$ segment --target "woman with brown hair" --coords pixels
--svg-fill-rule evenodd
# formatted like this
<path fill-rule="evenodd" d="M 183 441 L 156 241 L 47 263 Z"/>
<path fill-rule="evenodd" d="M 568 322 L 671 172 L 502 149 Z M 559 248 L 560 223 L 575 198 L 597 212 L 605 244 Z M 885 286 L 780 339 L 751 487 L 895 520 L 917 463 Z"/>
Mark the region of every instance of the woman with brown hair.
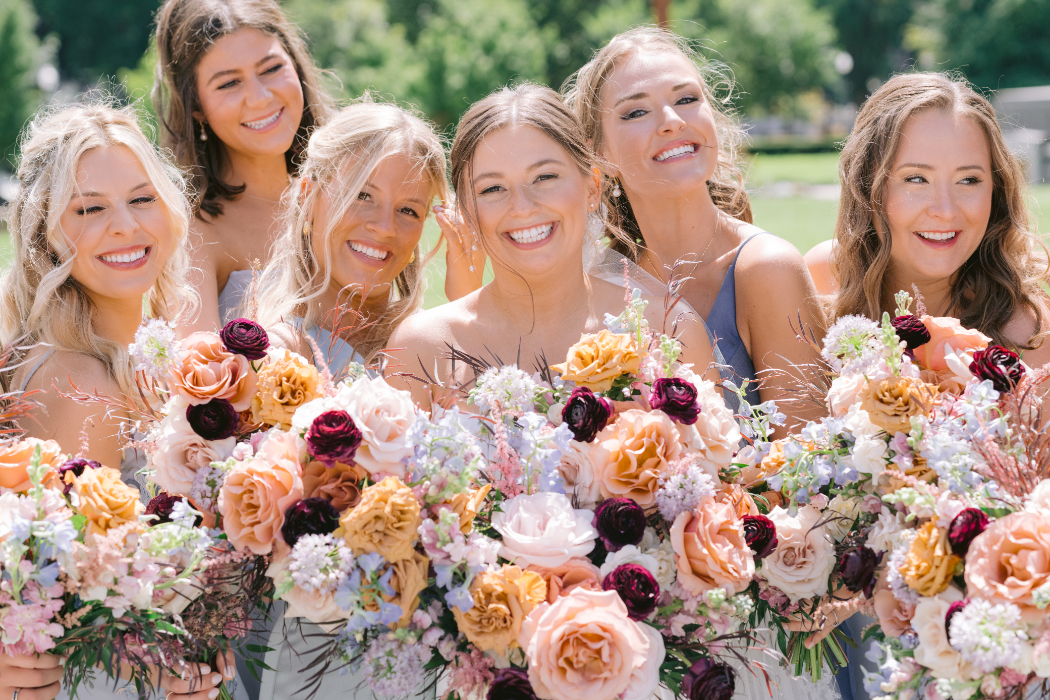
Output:
<path fill-rule="evenodd" d="M 192 262 L 198 273 L 192 278 L 203 302 L 196 328 L 212 331 L 223 323 L 240 303 L 251 282 L 253 264 L 264 264 L 276 234 L 280 200 L 299 164 L 311 130 L 325 121 L 332 111 L 331 101 L 320 86 L 319 72 L 308 53 L 302 37 L 274 0 L 168 0 L 158 13 L 156 39 L 159 55 L 153 98 L 161 124 L 161 143 L 172 150 L 179 165 L 188 170 L 198 199 L 192 230 L 197 239 Z"/>
<path fill-rule="evenodd" d="M 1046 256 L 1035 233 L 1035 224 L 1028 207 L 1026 181 L 1021 164 L 1007 148 L 992 105 L 960 78 L 942 73 L 914 73 L 894 77 L 873 94 L 863 106 L 838 163 L 842 186 L 834 246 L 823 244 L 806 256 L 812 267 L 831 270 L 830 280 L 839 288 L 831 304 L 833 317 L 857 313 L 877 320 L 885 312 L 894 313 L 894 293 L 917 286 L 930 315 L 957 317 L 964 327 L 977 329 L 998 343 L 1022 353 L 1029 366 L 1039 366 L 1050 360 L 1050 350 L 1041 340 L 1048 327 L 1046 294 L 1040 286 L 1048 280 Z"/>

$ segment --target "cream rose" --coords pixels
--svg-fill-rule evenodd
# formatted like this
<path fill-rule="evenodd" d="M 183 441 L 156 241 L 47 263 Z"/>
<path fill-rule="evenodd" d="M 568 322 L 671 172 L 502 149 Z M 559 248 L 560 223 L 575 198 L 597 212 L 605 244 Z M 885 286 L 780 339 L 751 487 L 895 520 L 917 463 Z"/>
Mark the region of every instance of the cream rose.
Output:
<path fill-rule="evenodd" d="M 856 498 L 837 495 L 829 502 L 821 520 L 826 521 L 824 527 L 836 543 L 841 542 L 849 532 L 856 520 L 862 512 L 862 502 Z"/>
<path fill-rule="evenodd" d="M 155 472 L 153 480 L 162 489 L 173 495 L 189 496 L 196 473 L 201 469 L 206 468 L 213 462 L 223 462 L 231 456 L 236 445 L 236 439 L 232 437 L 215 441 L 206 440 L 193 431 L 186 416 L 187 403 L 182 399 L 177 397 L 160 426 L 160 435 L 156 442 L 156 447 L 150 454 L 150 460 Z"/>
<path fill-rule="evenodd" d="M 405 468 L 403 461 L 413 453 L 413 447 L 408 436 L 409 430 L 416 420 L 417 410 L 409 392 L 391 388 L 382 377 L 369 378 L 363 377 L 352 384 L 345 409 L 361 432 L 363 439 L 355 454 L 355 461 L 372 475 L 383 474 L 404 478 Z"/>
<path fill-rule="evenodd" d="M 833 381 L 826 397 L 826 402 L 832 416 L 842 418 L 859 399 L 859 395 L 866 382 L 865 376 L 861 374 L 837 376 Z"/>
<path fill-rule="evenodd" d="M 835 565 L 834 547 L 823 526 L 815 527 L 822 517 L 821 511 L 809 505 L 800 508 L 794 518 L 782 507 L 775 507 L 769 515 L 776 528 L 778 543 L 776 550 L 762 561 L 762 566 L 755 575 L 784 592 L 792 602 L 826 594 L 828 590 L 828 579 Z"/>
<path fill-rule="evenodd" d="M 250 407 L 256 388 L 256 374 L 246 357 L 227 352 L 218 335 L 210 332 L 197 332 L 191 334 L 181 341 L 182 352 L 169 371 L 173 390 L 191 404 L 197 405 L 219 398 L 229 400 L 236 410 L 243 411 Z"/>
<path fill-rule="evenodd" d="M 694 596 L 716 588 L 723 588 L 729 593 L 737 593 L 746 589 L 755 573 L 755 564 L 751 550 L 747 545 L 742 522 L 732 504 L 707 498 L 692 512 L 680 513 L 670 529 L 670 538 L 676 557 L 678 584 Z"/>
<path fill-rule="evenodd" d="M 925 667 L 930 669 L 934 676 L 940 678 L 970 680 L 974 675 L 974 670 L 949 643 L 945 622 L 946 616 L 951 603 L 962 598 L 955 589 L 949 589 L 943 595 L 920 598 L 910 623 L 918 636 L 919 644 L 914 651 L 915 661 Z"/>
<path fill-rule="evenodd" d="M 1032 512 L 1042 512 L 1046 514 L 1050 514 L 1050 479 L 1043 479 L 1031 492 L 1027 498 L 1026 509 Z"/>
<path fill-rule="evenodd" d="M 721 393 L 712 382 L 688 371 L 682 371 L 678 376 L 694 384 L 697 390 L 698 400 L 702 408 L 697 420 L 692 426 L 678 425 L 682 441 L 687 447 L 700 453 L 704 460 L 711 462 L 718 466 L 727 466 L 732 460 L 742 438 L 741 432 L 733 411 L 727 407 Z M 713 471 L 717 476 L 717 468 Z"/>
<path fill-rule="evenodd" d="M 502 511 L 492 515 L 492 526 L 504 537 L 499 555 L 521 566 L 532 565 L 549 568 L 561 566 L 574 557 L 583 557 L 593 550 L 597 532 L 592 525 L 593 512 L 583 509 L 573 509 L 567 495 L 555 493 L 539 493 L 531 495 L 519 495 L 505 504 Z"/>
<path fill-rule="evenodd" d="M 655 508 L 655 494 L 659 486 L 659 478 L 668 472 L 671 462 L 679 458 L 683 452 L 678 430 L 668 416 L 660 411 L 648 412 L 632 408 L 618 415 L 616 421 L 600 432 L 590 453 L 603 497 L 629 497 L 645 509 Z"/>
<path fill-rule="evenodd" d="M 596 478 L 594 465 L 591 456 L 592 443 L 582 443 L 574 440 L 569 442 L 569 450 L 563 453 L 558 469 L 565 483 L 566 492 L 574 495 L 582 507 L 593 507 L 601 498 L 600 482 Z"/>
<path fill-rule="evenodd" d="M 858 436 L 851 454 L 854 467 L 858 472 L 874 475 L 878 475 L 884 471 L 886 466 L 887 446 L 885 440 L 864 436 Z"/>

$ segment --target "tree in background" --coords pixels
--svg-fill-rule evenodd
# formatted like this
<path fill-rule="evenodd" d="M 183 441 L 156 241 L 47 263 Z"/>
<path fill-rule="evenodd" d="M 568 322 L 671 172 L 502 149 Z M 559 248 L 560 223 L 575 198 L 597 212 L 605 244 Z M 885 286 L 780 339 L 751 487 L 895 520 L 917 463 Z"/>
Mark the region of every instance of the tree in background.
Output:
<path fill-rule="evenodd" d="M 160 3 L 155 0 L 35 0 L 34 4 L 39 18 L 37 33 L 41 38 L 55 32 L 61 39 L 58 55 L 60 71 L 64 77 L 72 78 L 90 86 L 117 74 L 120 69 L 136 66 L 149 45 L 153 15 Z"/>
<path fill-rule="evenodd" d="M 12 166 L 19 135 L 26 121 L 37 107 L 40 98 L 35 79 L 41 48 L 33 29 L 37 19 L 27 0 L 0 0 L 0 156 L 7 160 L 8 168 Z"/>

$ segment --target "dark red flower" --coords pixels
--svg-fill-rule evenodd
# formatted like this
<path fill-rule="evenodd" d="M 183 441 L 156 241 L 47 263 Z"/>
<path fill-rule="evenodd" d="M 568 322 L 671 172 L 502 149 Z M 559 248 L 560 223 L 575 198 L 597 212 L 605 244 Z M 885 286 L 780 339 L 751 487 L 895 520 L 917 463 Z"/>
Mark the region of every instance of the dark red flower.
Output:
<path fill-rule="evenodd" d="M 951 644 L 950 623 L 953 617 L 967 606 L 969 602 L 969 599 L 965 599 L 960 601 L 956 601 L 950 604 L 945 616 L 945 630 L 950 644 Z"/>
<path fill-rule="evenodd" d="M 647 618 L 656 608 L 660 592 L 659 584 L 651 572 L 643 566 L 632 563 L 628 563 L 619 566 L 607 575 L 601 584 L 605 591 L 615 590 L 627 608 L 630 619 L 638 621 Z"/>
<path fill-rule="evenodd" d="M 881 559 L 881 555 L 877 555 L 874 551 L 865 546 L 856 546 L 846 550 L 840 555 L 837 565 L 837 569 L 844 586 L 854 593 L 863 591 L 867 598 L 872 598 L 876 581 L 876 570 Z"/>
<path fill-rule="evenodd" d="M 339 512 L 325 498 L 313 497 L 301 500 L 289 507 L 285 513 L 285 522 L 281 529 L 283 540 L 292 548 L 302 536 L 310 534 L 328 534 L 334 532 L 339 526 Z"/>
<path fill-rule="evenodd" d="M 745 515 L 742 519 L 747 544 L 751 549 L 757 561 L 770 555 L 776 549 L 778 542 L 775 526 L 772 520 L 763 515 Z"/>
<path fill-rule="evenodd" d="M 205 440 L 221 440 L 233 436 L 240 424 L 240 415 L 227 399 L 215 398 L 203 404 L 188 406 L 186 413 L 187 419 L 193 431 Z"/>
<path fill-rule="evenodd" d="M 305 437 L 309 454 L 330 466 L 338 462 L 352 465 L 354 456 L 363 439 L 362 433 L 348 413 L 341 410 L 331 410 L 320 414 L 314 420 Z"/>
<path fill-rule="evenodd" d="M 165 491 L 162 491 L 153 497 L 147 505 L 145 512 L 148 515 L 155 515 L 159 517 L 155 520 L 151 521 L 152 525 L 172 522 L 172 514 L 175 504 L 184 499 L 184 497 L 172 495 Z M 195 518 L 195 526 L 200 526 L 203 521 L 202 516 L 198 515 Z"/>
<path fill-rule="evenodd" d="M 613 406 L 610 401 L 593 393 L 588 387 L 575 387 L 562 412 L 563 420 L 573 434 L 575 440 L 582 442 L 592 442 L 599 432 L 606 426 L 613 414 Z"/>
<path fill-rule="evenodd" d="M 608 551 L 615 552 L 625 546 L 639 544 L 643 538 L 647 521 L 644 509 L 630 498 L 612 498 L 601 502 L 595 509 L 592 523 Z"/>
<path fill-rule="evenodd" d="M 910 314 L 896 317 L 891 322 L 899 338 L 906 343 L 907 349 L 913 351 L 931 340 L 931 336 L 930 332 L 919 317 Z"/>
<path fill-rule="evenodd" d="M 989 519 L 984 512 L 976 508 L 966 508 L 957 515 L 949 525 L 948 540 L 954 555 L 964 557 L 972 541 L 988 527 Z"/>
<path fill-rule="evenodd" d="M 1025 368 L 1017 354 L 999 345 L 989 345 L 986 349 L 975 351 L 973 360 L 969 366 L 970 371 L 980 380 L 991 380 L 995 389 L 1000 392 L 1010 392 L 1024 376 L 1026 372 Z"/>
<path fill-rule="evenodd" d="M 220 337 L 224 345 L 229 352 L 242 355 L 251 361 L 258 360 L 266 356 L 266 351 L 270 343 L 265 329 L 257 323 L 248 319 L 238 318 L 227 323 L 220 332 Z"/>
<path fill-rule="evenodd" d="M 682 687 L 682 696 L 688 700 L 731 700 L 735 690 L 735 672 L 728 664 L 722 663 L 709 658 L 703 658 L 694 663 L 684 676 Z"/>
<path fill-rule="evenodd" d="M 690 382 L 677 378 L 659 378 L 653 383 L 650 404 L 653 409 L 660 410 L 667 414 L 671 419 L 682 424 L 691 425 L 695 423 L 701 410 L 696 387 Z"/>
<path fill-rule="evenodd" d="M 490 686 L 487 696 L 487 700 L 538 700 L 532 688 L 526 671 L 519 668 L 510 667 L 496 670 L 494 678 Z"/>

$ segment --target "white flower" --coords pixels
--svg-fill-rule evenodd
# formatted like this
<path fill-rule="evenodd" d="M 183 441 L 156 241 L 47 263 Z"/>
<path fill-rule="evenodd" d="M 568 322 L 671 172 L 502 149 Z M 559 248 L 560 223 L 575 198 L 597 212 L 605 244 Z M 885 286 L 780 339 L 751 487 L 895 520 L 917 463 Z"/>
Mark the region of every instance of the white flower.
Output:
<path fill-rule="evenodd" d="M 632 563 L 645 567 L 655 578 L 658 574 L 660 566 L 656 558 L 644 552 L 635 545 L 627 545 L 615 552 L 610 552 L 600 569 L 600 573 L 602 580 L 615 569 L 624 564 Z"/>
<path fill-rule="evenodd" d="M 959 650 L 960 656 L 984 673 L 991 673 L 999 668 L 1011 665 L 1019 660 L 1028 637 L 1024 630 L 1021 610 L 1012 603 L 995 603 L 980 599 L 974 599 L 953 616 L 948 631 L 952 646 Z"/>
<path fill-rule="evenodd" d="M 1026 502 L 1025 509 L 1032 512 L 1044 511 L 1050 514 L 1050 479 L 1044 479 L 1034 488 L 1028 496 Z"/>
<path fill-rule="evenodd" d="M 864 436 L 871 437 L 882 431 L 871 422 L 869 414 L 858 404 L 853 404 L 847 411 L 843 427 L 857 437 Z"/>
<path fill-rule="evenodd" d="M 669 590 L 676 580 L 677 568 L 673 546 L 670 539 L 660 542 L 655 530 L 647 526 L 640 547 L 644 553 L 657 561 L 658 570 L 653 573 L 662 589 Z"/>
<path fill-rule="evenodd" d="M 889 552 L 893 550 L 895 542 L 900 532 L 906 528 L 905 515 L 891 510 L 883 505 L 877 522 L 869 530 L 866 546 L 876 552 Z"/>
<path fill-rule="evenodd" d="M 835 565 L 834 546 L 823 527 L 815 527 L 822 517 L 821 512 L 812 506 L 799 507 L 797 515 L 792 517 L 787 510 L 779 506 L 770 511 L 769 517 L 775 524 L 778 541 L 776 550 L 762 561 L 762 565 L 755 575 L 784 592 L 792 602 L 828 593 L 828 579 Z"/>
<path fill-rule="evenodd" d="M 951 603 L 960 598 L 961 594 L 952 587 L 936 597 L 923 597 L 919 599 L 911 623 L 918 636 L 919 643 L 914 652 L 915 661 L 923 666 L 930 669 L 935 677 L 949 679 L 972 678 L 974 670 L 968 663 L 964 661 L 958 651 L 950 644 L 945 626 L 945 619 Z"/>
<path fill-rule="evenodd" d="M 504 537 L 500 555 L 521 566 L 534 565 L 546 568 L 553 568 L 564 564 L 573 557 L 583 557 L 593 550 L 597 532 L 592 525 L 593 513 L 587 510 L 573 509 L 568 497 L 557 493 L 539 493 L 531 495 L 520 495 L 512 499 L 503 506 L 503 511 L 492 515 L 492 526 Z"/>
<path fill-rule="evenodd" d="M 838 376 L 833 380 L 826 397 L 826 402 L 832 417 L 844 417 L 851 407 L 857 404 L 859 392 L 864 388 L 867 381 L 863 375 Z"/>
<path fill-rule="evenodd" d="M 319 397 L 300 406 L 295 412 L 292 419 L 292 431 L 301 436 L 309 429 L 316 418 L 324 412 L 338 410 L 346 411 L 353 395 L 352 384 L 341 382 L 337 385 L 335 395 Z"/>
<path fill-rule="evenodd" d="M 677 375 L 696 386 L 701 411 L 696 422 L 692 426 L 677 424 L 683 444 L 690 449 L 701 453 L 704 459 L 713 463 L 717 466 L 725 466 L 730 463 L 742 437 L 739 425 L 736 420 L 733 411 L 727 407 L 721 393 L 712 382 L 687 370 L 681 370 Z"/>
<path fill-rule="evenodd" d="M 583 443 L 573 440 L 569 442 L 569 449 L 562 454 L 558 470 L 565 484 L 565 490 L 570 496 L 574 495 L 578 504 L 583 507 L 592 508 L 601 499 L 600 480 L 595 477 L 595 467 L 590 455 L 594 443 Z"/>
<path fill-rule="evenodd" d="M 854 468 L 859 472 L 875 475 L 882 473 L 886 465 L 887 446 L 884 440 L 861 435 L 856 441 L 852 453 Z"/>
<path fill-rule="evenodd" d="M 823 356 L 833 369 L 841 374 L 862 374 L 868 371 L 882 359 L 883 346 L 878 337 L 879 326 L 874 321 L 858 315 L 841 316 L 825 335 Z"/>
<path fill-rule="evenodd" d="M 862 511 L 862 503 L 855 498 L 836 495 L 830 502 L 822 515 L 822 519 L 825 523 L 825 528 L 832 537 L 836 543 L 841 542 L 849 532 Z"/>
<path fill-rule="evenodd" d="M 487 370 L 476 380 L 474 389 L 470 391 L 470 401 L 483 413 L 487 414 L 499 408 L 502 412 L 518 413 L 534 411 L 534 402 L 542 389 L 530 376 L 515 365 L 509 365 Z"/>
<path fill-rule="evenodd" d="M 190 496 L 196 474 L 215 462 L 223 462 L 231 456 L 236 445 L 236 438 L 230 437 L 222 440 L 208 441 L 197 434 L 190 425 L 186 415 L 186 404 L 184 399 L 177 397 L 168 404 L 169 413 L 160 424 L 160 434 L 149 456 L 151 465 L 155 471 L 153 481 L 162 489 L 173 495 Z"/>
<path fill-rule="evenodd" d="M 161 379 L 165 377 L 171 364 L 177 357 L 180 350 L 174 325 L 159 319 L 153 319 L 137 329 L 134 342 L 129 347 L 129 353 L 135 361 L 135 370 L 144 372 L 155 379 Z"/>
<path fill-rule="evenodd" d="M 347 394 L 346 410 L 362 434 L 362 442 L 355 454 L 354 461 L 372 475 L 385 474 L 405 478 L 405 460 L 415 451 L 409 436 L 417 419 L 418 411 L 409 393 L 392 387 L 381 377 L 359 379 L 352 384 Z"/>

